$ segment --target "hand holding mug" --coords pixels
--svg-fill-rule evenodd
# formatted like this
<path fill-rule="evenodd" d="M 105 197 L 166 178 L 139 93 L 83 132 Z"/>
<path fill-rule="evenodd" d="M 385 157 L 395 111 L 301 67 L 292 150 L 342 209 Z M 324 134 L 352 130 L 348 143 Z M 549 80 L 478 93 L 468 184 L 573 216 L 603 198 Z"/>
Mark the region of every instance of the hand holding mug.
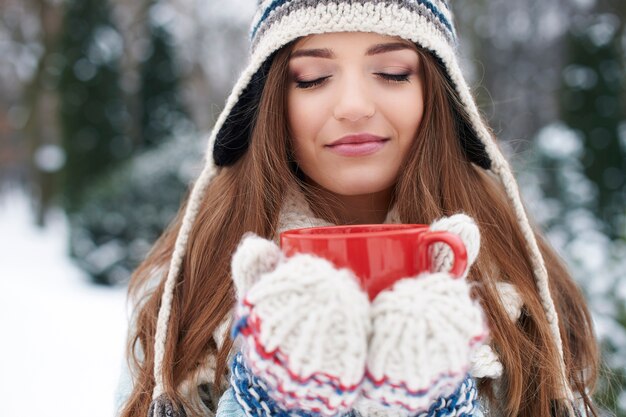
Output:
<path fill-rule="evenodd" d="M 484 344 L 488 332 L 480 304 L 471 298 L 469 285 L 465 279 L 470 267 L 477 258 L 480 244 L 480 233 L 474 221 L 466 215 L 460 214 L 438 220 L 430 226 L 431 230 L 452 232 L 461 238 L 467 250 L 467 266 L 462 272 L 460 279 L 448 273 L 456 256 L 446 245 L 435 244 L 430 250 L 432 272 L 425 272 L 416 277 L 399 280 L 391 287 L 381 292 L 371 304 L 372 336 L 368 345 L 367 369 L 361 397 L 355 407 L 365 415 L 374 410 L 383 410 L 384 415 L 409 416 L 430 410 L 433 404 L 453 404 L 460 414 L 469 415 L 476 406 L 476 385 L 469 374 L 473 353 Z"/>
<path fill-rule="evenodd" d="M 242 353 L 234 361 L 231 385 L 239 398 L 252 408 L 260 402 L 274 415 L 286 411 L 314 412 L 324 416 L 343 415 L 353 408 L 360 392 L 360 385 L 364 377 L 367 348 L 367 338 L 370 332 L 369 302 L 352 272 L 347 269 L 337 269 L 327 260 L 308 254 L 299 254 L 286 258 L 278 246 L 272 242 L 254 235 L 248 235 L 242 240 L 232 259 L 232 274 L 238 298 L 236 320 L 233 335 L 243 335 Z M 261 401 L 266 396 L 272 401 Z"/>
<path fill-rule="evenodd" d="M 452 230 L 459 236 L 454 244 L 442 240 L 412 239 L 419 251 L 407 265 L 419 272 L 393 277 L 388 281 L 368 281 L 344 267 L 338 268 L 336 258 L 332 262 L 310 254 L 291 254 L 288 258 L 273 242 L 251 235 L 244 238 L 233 259 L 233 276 L 238 295 L 238 324 L 234 331 L 244 336 L 244 361 L 240 355 L 232 367 L 241 362 L 253 375 L 249 404 L 260 402 L 258 392 L 269 393 L 271 407 L 279 405 L 282 409 L 312 411 L 327 416 L 337 415 L 354 408 L 365 413 L 375 407 L 387 415 L 412 415 L 427 409 L 439 398 L 461 395 L 469 401 L 454 399 L 464 411 L 473 408 L 470 398 L 475 398 L 475 384 L 466 374 L 472 349 L 484 339 L 486 331 L 480 308 L 469 296 L 469 288 L 463 278 L 478 254 L 479 236 L 477 226 L 466 216 L 460 215 L 442 219 L 417 234 L 428 236 L 426 232 Z M 456 262 L 464 257 L 463 250 L 456 252 L 454 245 L 459 241 L 467 250 L 467 264 Z M 235 390 L 245 384 L 233 377 Z M 349 245 L 343 245 L 344 254 L 350 255 Z M 397 243 L 390 247 L 396 251 L 403 250 Z M 384 245 L 369 245 L 370 249 L 378 247 L 388 250 Z M 455 272 L 457 277 L 447 272 L 430 272 L 443 270 Z M 408 263 L 403 261 L 398 268 L 402 270 Z M 382 256 L 373 265 L 385 262 Z M 371 303 L 361 286 L 369 292 Z M 243 393 L 238 392 L 239 398 L 246 398 Z"/>

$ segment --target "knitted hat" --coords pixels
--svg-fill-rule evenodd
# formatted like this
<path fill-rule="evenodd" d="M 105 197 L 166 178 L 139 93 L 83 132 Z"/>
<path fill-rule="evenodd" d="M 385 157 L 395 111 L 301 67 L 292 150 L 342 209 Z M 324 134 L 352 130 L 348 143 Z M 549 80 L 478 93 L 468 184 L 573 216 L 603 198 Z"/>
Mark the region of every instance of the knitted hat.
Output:
<path fill-rule="evenodd" d="M 451 10 L 446 0 L 260 0 L 251 28 L 251 55 L 248 64 L 237 81 L 215 126 L 209 141 L 205 166 L 193 188 L 176 244 L 167 277 L 158 318 L 155 342 L 155 362 L 154 375 L 156 383 L 153 396 L 156 400 L 164 391 L 162 368 L 167 330 L 173 294 L 191 228 L 207 187 L 219 168 L 233 164 L 246 152 L 254 123 L 254 110 L 259 102 L 273 53 L 297 38 L 313 34 L 336 32 L 370 32 L 399 37 L 414 42 L 437 58 L 449 77 L 468 116 L 468 123 L 461 127 L 461 145 L 469 160 L 485 170 L 489 170 L 498 176 L 514 209 L 532 257 L 532 264 L 535 281 L 560 357 L 563 395 L 570 399 L 574 398 L 567 380 L 557 314 L 550 292 L 546 267 L 520 198 L 518 187 L 509 166 L 481 118 L 475 102 L 460 69 L 456 49 L 456 37 Z"/>

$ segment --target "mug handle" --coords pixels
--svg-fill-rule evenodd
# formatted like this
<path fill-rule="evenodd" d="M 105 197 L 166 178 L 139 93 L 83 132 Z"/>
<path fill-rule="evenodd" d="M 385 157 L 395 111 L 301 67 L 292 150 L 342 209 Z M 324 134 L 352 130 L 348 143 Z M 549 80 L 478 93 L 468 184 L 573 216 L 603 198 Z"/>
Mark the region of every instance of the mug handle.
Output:
<path fill-rule="evenodd" d="M 449 272 L 455 277 L 460 278 L 463 274 L 467 266 L 467 250 L 461 238 L 457 235 L 444 231 L 429 231 L 422 235 L 421 244 L 426 246 L 426 250 L 420 251 L 422 255 L 422 265 L 428 265 L 428 270 L 432 272 L 431 258 L 429 249 L 432 244 L 437 243 L 444 243 L 450 247 L 454 254 L 454 264 Z"/>

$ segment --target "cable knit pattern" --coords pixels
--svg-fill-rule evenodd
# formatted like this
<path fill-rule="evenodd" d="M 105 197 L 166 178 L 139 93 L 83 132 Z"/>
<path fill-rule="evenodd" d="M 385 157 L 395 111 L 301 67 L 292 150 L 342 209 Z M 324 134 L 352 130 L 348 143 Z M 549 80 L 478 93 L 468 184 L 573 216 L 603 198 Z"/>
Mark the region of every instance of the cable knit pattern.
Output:
<path fill-rule="evenodd" d="M 323 12 L 324 24 L 345 27 L 355 23 L 364 24 L 363 20 L 370 22 L 375 22 L 374 18 L 383 15 L 382 23 L 391 24 L 391 18 L 400 11 L 406 12 L 404 18 L 395 22 L 398 27 L 414 25 L 416 20 L 421 18 L 428 27 L 432 33 L 444 38 L 453 48 L 456 42 L 456 36 L 450 11 L 445 1 L 437 0 L 419 0 L 415 1 L 395 0 L 389 0 L 378 5 L 370 0 L 337 0 L 333 1 L 305 0 L 272 0 L 262 2 L 253 21 L 250 32 L 253 51 L 261 40 L 277 36 L 273 31 L 276 26 L 285 26 L 284 21 L 295 15 L 302 19 L 307 17 L 312 18 Z M 327 13 L 333 11 L 337 13 Z"/>
<path fill-rule="evenodd" d="M 475 366 L 477 374 L 493 372 L 476 352 L 487 336 L 487 329 L 480 306 L 470 298 L 469 286 L 464 279 L 455 279 L 446 273 L 435 273 L 398 281 L 392 289 L 383 292 L 374 300 L 372 310 L 373 334 L 368 355 L 368 370 L 363 395 L 386 406 L 385 412 L 401 416 L 407 416 L 427 409 L 435 398 L 448 395 L 456 389 L 466 373 Z M 430 230 L 447 231 L 459 235 L 465 244 L 468 255 L 468 266 L 463 274 L 464 278 L 478 255 L 480 244 L 480 234 L 474 221 L 466 215 L 458 214 L 435 222 L 431 225 Z M 454 261 L 453 254 L 446 244 L 434 244 L 431 252 L 432 266 L 434 271 L 449 271 Z M 497 360 L 489 364 L 497 367 Z"/>
<path fill-rule="evenodd" d="M 247 366 L 242 354 L 237 354 L 234 359 L 231 366 L 231 383 L 237 403 L 241 406 L 246 417 L 316 417 L 320 414 L 296 409 L 287 410 L 280 407 L 268 394 L 264 381 L 255 376 Z M 415 415 L 415 417 L 443 417 L 452 416 L 463 417 L 476 416 L 478 411 L 477 390 L 475 381 L 468 375 L 450 396 L 436 399 L 431 405 L 427 411 Z M 372 408 L 368 400 L 360 398 L 355 410 L 344 415 L 344 417 L 398 417 L 394 413 L 378 408 L 376 403 Z M 220 400 L 220 406 L 224 403 Z"/>
<path fill-rule="evenodd" d="M 319 414 L 294 409 L 287 411 L 279 406 L 268 394 L 269 389 L 263 380 L 255 376 L 247 367 L 242 354 L 240 353 L 235 356 L 231 366 L 231 375 L 230 379 L 236 400 L 242 407 L 247 417 L 313 417 Z"/>
<path fill-rule="evenodd" d="M 295 409 L 287 410 L 280 407 L 268 394 L 268 389 L 263 380 L 255 376 L 247 366 L 242 354 L 238 353 L 235 357 L 231 365 L 231 373 L 230 382 L 235 400 L 235 404 L 238 404 L 246 417 L 318 417 L 319 413 L 311 412 Z M 227 392 L 225 397 L 220 401 L 220 406 L 229 417 L 240 416 L 240 409 L 234 409 L 230 407 L 228 395 L 231 393 Z M 342 417 L 361 417 L 352 411 Z"/>
<path fill-rule="evenodd" d="M 521 315 L 523 304 L 523 300 L 513 284 L 502 282 L 498 282 L 496 286 L 500 299 L 503 305 L 506 310 L 509 317 L 512 321 L 517 321 Z"/>
<path fill-rule="evenodd" d="M 279 247 L 274 243 L 250 233 L 244 236 L 233 256 L 231 263 L 232 276 L 238 296 L 241 299 L 250 288 L 259 278 L 263 274 L 275 270 L 279 263 L 284 262 L 285 258 L 283 253 Z"/>
<path fill-rule="evenodd" d="M 464 298 L 472 308 L 470 310 L 478 314 L 475 321 L 479 326 L 476 338 L 471 347 L 467 346 L 463 367 L 458 367 L 453 376 L 442 376 L 437 386 L 432 386 L 427 395 L 429 400 L 425 400 L 426 394 L 417 402 L 421 404 L 421 409 L 426 408 L 439 396 L 454 391 L 462 380 L 466 372 L 471 371 L 482 376 L 497 375 L 496 369 L 501 367 L 497 357 L 489 347 L 485 349 L 480 342 L 484 337 L 486 331 L 480 310 L 469 298 L 469 289 L 464 280 L 454 280 L 446 274 L 440 274 L 459 289 Z M 326 221 L 313 217 L 304 195 L 295 189 L 289 191 L 279 218 L 279 232 L 298 227 L 306 227 L 328 225 Z M 474 221 L 466 215 L 461 214 L 433 223 L 439 231 L 454 227 L 468 248 L 468 265 L 472 264 L 477 256 L 480 244 L 480 235 Z M 407 305 L 408 309 L 425 304 L 421 302 L 416 302 L 412 295 L 406 296 L 406 292 L 400 284 L 399 295 L 405 294 L 405 304 L 398 303 L 388 290 L 388 305 L 394 309 L 399 305 Z M 369 400 L 368 410 L 370 414 L 376 410 L 383 415 L 393 416 L 395 410 L 384 404 L 388 400 L 382 398 L 382 402 Z M 401 222 L 395 207 L 390 210 L 385 223 Z M 404 282 L 407 287 L 414 285 L 421 286 L 430 282 L 424 281 L 412 279 L 407 279 L 396 283 Z M 440 270 L 445 270 L 448 264 L 433 259 L 433 268 Z M 432 291 L 421 288 L 412 292 L 419 299 Z M 397 313 L 404 317 L 412 317 L 408 324 L 411 325 L 414 317 L 424 317 L 423 312 L 409 314 Z M 413 411 L 401 407 L 395 411 L 398 416 L 405 416 Z M 391 318 L 390 323 L 380 324 L 384 328 L 393 328 L 399 322 Z M 356 408 L 363 404 L 367 399 L 364 395 L 357 400 Z M 434 278 L 429 281 L 434 284 L 441 284 L 441 279 Z M 470 319 L 471 314 L 461 313 L 462 319 Z M 370 343 L 370 351 L 376 337 L 375 332 Z M 379 340 L 386 341 L 386 336 L 379 336 Z M 473 346 L 482 347 L 475 352 Z M 453 303 L 455 308 L 459 308 L 459 303 Z M 451 300 L 457 296 L 450 296 Z M 486 357 L 492 359 L 487 362 Z M 373 321 L 375 327 L 377 322 Z"/>
<path fill-rule="evenodd" d="M 311 210 L 307 201 L 302 191 L 294 187 L 288 187 L 285 198 L 280 213 L 276 233 L 274 239 L 275 243 L 279 243 L 280 234 L 286 230 L 302 228 L 313 227 L 332 226 L 332 223 L 316 217 Z"/>
<path fill-rule="evenodd" d="M 363 386 L 363 395 L 393 409 L 403 410 L 405 416 L 426 411 L 435 399 L 452 394 L 463 380 L 470 369 L 473 351 L 485 341 L 487 329 L 480 306 L 470 297 L 469 288 L 465 280 L 451 277 L 447 272 L 423 274 L 415 278 L 409 278 L 396 282 L 393 287 L 380 293 L 372 303 L 372 337 L 369 345 L 366 379 Z"/>
<path fill-rule="evenodd" d="M 330 262 L 310 255 L 298 254 L 280 263 L 273 271 L 263 271 L 248 291 L 240 291 L 243 297 L 238 304 L 237 323 L 234 329 L 234 335 L 241 333 L 245 338 L 243 349 L 246 360 L 254 373 L 269 387 L 269 395 L 284 408 L 305 410 L 331 416 L 349 411 L 358 395 L 358 391 L 364 372 L 367 339 L 369 332 L 369 303 L 367 296 L 359 286 L 353 273 L 346 269 L 337 270 Z M 267 249 L 272 242 L 261 244 L 257 236 L 247 236 L 233 258 L 233 277 L 236 282 L 249 282 L 250 272 L 264 269 L 248 261 L 255 259 L 266 266 L 264 254 L 272 251 Z M 243 260 L 250 270 L 244 270 Z"/>
<path fill-rule="evenodd" d="M 472 353 L 470 359 L 471 366 L 470 373 L 473 378 L 487 378 L 496 379 L 501 377 L 503 371 L 503 367 L 497 356 L 493 350 L 489 345 L 484 344 L 477 347 Z"/>
<path fill-rule="evenodd" d="M 466 277 L 469 270 L 469 266 L 473 264 L 477 257 L 480 249 L 480 235 L 479 230 L 473 219 L 464 214 L 460 213 L 437 220 L 430 225 L 430 229 L 434 231 L 446 231 L 458 235 L 462 240 L 467 250 L 468 266 L 463 276 Z M 431 257 L 433 261 L 433 270 L 438 271 L 449 271 L 452 267 L 454 260 L 453 251 L 445 244 L 441 243 L 437 243 L 432 246 L 431 253 Z"/>
<path fill-rule="evenodd" d="M 475 368 L 472 359 L 477 357 L 479 373 L 489 374 L 483 355 L 474 355 L 477 346 L 481 346 L 487 332 L 480 308 L 469 296 L 469 287 L 464 279 L 455 279 L 445 272 L 424 275 L 399 281 L 374 299 L 370 312 L 369 302 L 350 271 L 338 270 L 326 261 L 310 255 L 297 255 L 285 260 L 274 243 L 248 233 L 233 257 L 232 269 L 237 291 L 241 298 L 234 334 L 242 333 L 245 338 L 242 360 L 261 384 L 257 389 L 265 390 L 268 397 L 278 409 L 323 415 L 338 415 L 348 412 L 352 407 L 369 417 L 378 414 L 402 417 L 427 413 L 437 399 L 452 396 L 463 384 L 469 372 Z M 279 231 L 328 223 L 314 217 L 302 193 L 293 188 L 288 192 L 279 219 Z M 479 232 L 473 220 L 463 214 L 436 222 L 439 231 L 454 227 L 468 248 L 468 268 L 476 258 L 480 242 Z M 433 267 L 446 270 L 447 266 L 445 256 L 433 260 Z M 387 222 L 400 220 L 394 207 L 387 216 Z M 264 404 L 246 405 L 257 414 Z M 370 323 L 373 327 L 368 346 L 367 339 Z M 354 336 L 364 344 L 353 344 Z M 454 402 L 461 408 L 474 407 Z"/>
<path fill-rule="evenodd" d="M 450 416 L 461 417 L 477 417 L 478 406 L 477 401 L 477 389 L 475 381 L 471 377 L 466 377 L 454 393 L 447 397 L 441 397 L 432 404 L 428 411 L 417 415 L 414 417 L 446 417 Z"/>

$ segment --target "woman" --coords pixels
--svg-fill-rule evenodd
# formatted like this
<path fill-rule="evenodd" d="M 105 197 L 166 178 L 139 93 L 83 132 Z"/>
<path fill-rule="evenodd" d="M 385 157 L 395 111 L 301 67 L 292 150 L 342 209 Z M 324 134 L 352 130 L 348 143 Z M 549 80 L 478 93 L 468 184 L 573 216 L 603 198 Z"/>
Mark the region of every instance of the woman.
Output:
<path fill-rule="evenodd" d="M 252 57 L 233 90 L 211 136 L 206 165 L 181 211 L 132 278 L 130 290 L 137 304 L 128 353 L 135 380 L 121 416 L 214 415 L 221 395 L 218 416 L 261 415 L 474 415 L 505 416 L 596 415 L 590 399 L 597 373 L 597 353 L 589 314 L 579 291 L 555 253 L 528 221 L 512 173 L 480 115 L 458 65 L 451 11 L 445 1 L 301 1 L 261 1 L 252 26 Z M 420 392 L 410 390 L 408 381 L 421 378 L 422 368 L 401 365 L 418 363 L 406 345 L 388 346 L 382 353 L 379 296 L 370 304 L 341 272 L 318 259 L 303 261 L 283 260 L 272 241 L 284 229 L 315 225 L 381 223 L 432 223 L 432 227 L 459 232 L 473 254 L 465 286 L 457 291 L 477 324 L 484 314 L 489 333 L 467 359 L 468 374 L 434 380 Z M 344 332 L 333 338 L 296 323 L 273 342 L 251 340 L 251 315 L 280 326 L 284 317 L 249 301 L 294 272 L 307 279 L 282 281 L 293 289 L 290 298 L 314 288 L 313 303 L 294 307 L 292 315 L 313 309 L 338 329 L 343 322 L 323 315 L 324 308 L 335 308 L 343 314 Z M 405 281 L 405 285 L 388 291 L 386 302 L 428 294 L 424 282 L 449 282 L 445 272 Z M 300 353 L 300 369 L 269 354 L 254 358 L 255 351 L 295 353 L 294 346 L 315 346 L 338 354 L 334 357 L 320 356 L 313 362 Z M 397 377 L 394 385 L 377 384 L 374 374 Z M 330 280 L 341 287 L 340 296 L 328 297 Z M 414 317 L 400 312 L 396 317 L 408 326 Z M 392 355 L 402 359 L 395 368 L 385 365 Z M 477 366 L 481 353 L 489 366 Z M 345 356 L 341 343 L 355 351 Z"/>

